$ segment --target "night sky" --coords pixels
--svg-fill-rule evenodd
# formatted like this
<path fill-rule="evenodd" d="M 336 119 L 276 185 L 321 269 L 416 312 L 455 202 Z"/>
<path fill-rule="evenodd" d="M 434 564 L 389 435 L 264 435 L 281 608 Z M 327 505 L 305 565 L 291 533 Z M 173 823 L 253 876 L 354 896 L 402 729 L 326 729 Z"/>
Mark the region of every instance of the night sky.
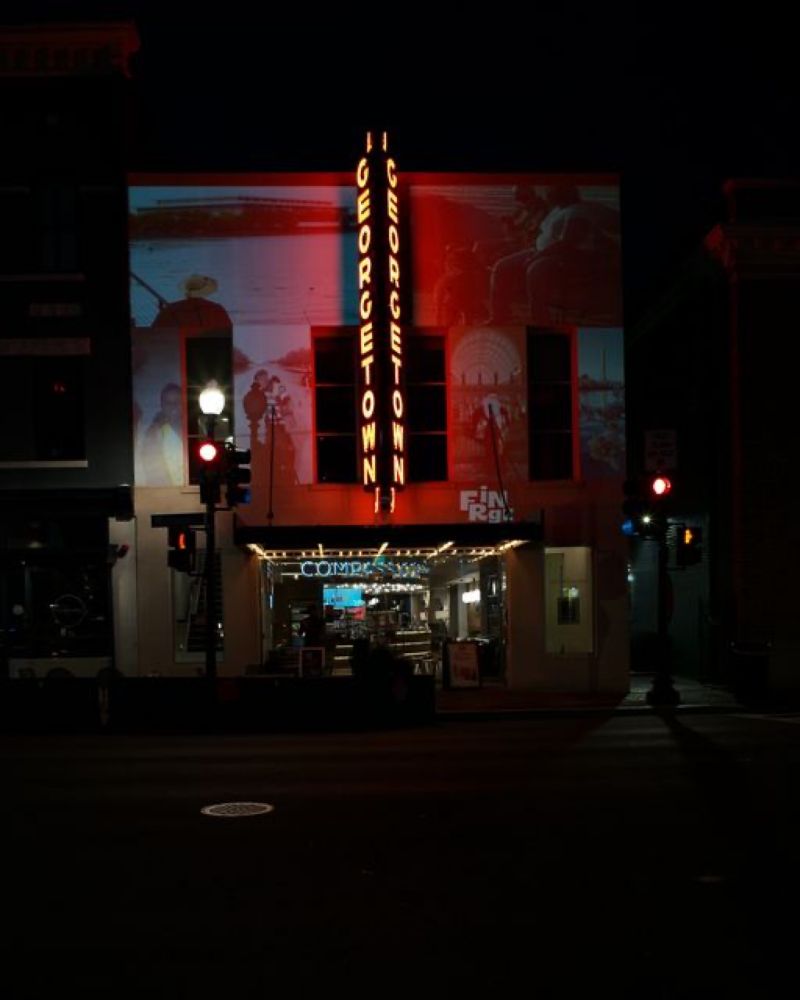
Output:
<path fill-rule="evenodd" d="M 506 4 L 490 4 L 481 18 L 449 5 L 433 19 L 431 4 L 380 5 L 380 9 L 403 11 L 394 31 L 379 30 L 370 15 L 358 19 L 350 7 L 312 16 L 309 5 L 273 5 L 231 2 L 211 6 L 168 2 L 25 2 L 17 15 L 4 10 L 3 22 L 134 18 L 142 44 L 133 64 L 136 116 L 130 160 L 132 170 L 235 171 L 352 169 L 366 127 L 388 127 L 401 169 L 613 172 L 621 174 L 627 323 L 633 322 L 707 230 L 725 214 L 720 185 L 726 177 L 798 176 L 799 87 L 786 15 L 774 15 L 768 2 L 736 18 L 732 4 L 708 3 L 657 5 L 571 4 L 555 13 L 536 4 L 523 19 Z"/>

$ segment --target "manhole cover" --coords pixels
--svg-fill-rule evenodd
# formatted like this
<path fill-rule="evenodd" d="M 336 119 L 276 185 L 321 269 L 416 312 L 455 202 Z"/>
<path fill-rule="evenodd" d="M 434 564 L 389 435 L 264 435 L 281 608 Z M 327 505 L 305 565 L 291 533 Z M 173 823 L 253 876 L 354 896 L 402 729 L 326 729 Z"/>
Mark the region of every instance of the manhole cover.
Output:
<path fill-rule="evenodd" d="M 206 806 L 201 809 L 201 813 L 208 816 L 223 817 L 235 817 L 250 816 L 268 813 L 274 811 L 274 806 L 265 803 L 247 802 L 231 802 Z"/>

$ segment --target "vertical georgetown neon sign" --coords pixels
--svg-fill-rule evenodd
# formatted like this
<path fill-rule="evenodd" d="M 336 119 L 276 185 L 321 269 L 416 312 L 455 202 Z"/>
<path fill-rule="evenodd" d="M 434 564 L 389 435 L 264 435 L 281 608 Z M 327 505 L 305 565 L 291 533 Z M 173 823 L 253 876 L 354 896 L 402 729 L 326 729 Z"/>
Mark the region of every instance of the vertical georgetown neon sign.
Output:
<path fill-rule="evenodd" d="M 375 491 L 375 509 L 394 509 L 396 491 L 405 485 L 405 396 L 403 388 L 403 340 L 401 322 L 399 252 L 400 248 L 398 184 L 395 162 L 388 154 L 387 135 L 383 132 L 379 144 L 369 132 L 366 141 L 366 154 L 359 162 L 356 174 L 357 188 L 359 336 L 359 420 L 361 451 L 361 475 L 364 488 Z"/>

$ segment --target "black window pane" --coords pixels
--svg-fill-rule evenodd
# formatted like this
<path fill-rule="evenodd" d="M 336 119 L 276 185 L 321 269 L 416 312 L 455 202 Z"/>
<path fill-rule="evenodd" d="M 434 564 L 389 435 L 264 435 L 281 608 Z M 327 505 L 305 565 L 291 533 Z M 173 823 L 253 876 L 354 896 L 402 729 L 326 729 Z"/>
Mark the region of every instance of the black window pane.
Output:
<path fill-rule="evenodd" d="M 351 483 L 356 482 L 356 440 L 355 435 L 337 435 L 333 436 L 317 436 L 316 440 L 317 458 L 317 480 L 322 483 Z"/>
<path fill-rule="evenodd" d="M 572 448 L 573 444 L 573 387 L 571 357 L 571 336 L 558 332 L 529 331 L 527 340 L 528 352 L 528 391 L 529 459 L 530 479 L 535 480 L 563 480 L 573 478 Z"/>
<path fill-rule="evenodd" d="M 528 336 L 529 353 L 529 379 L 533 382 L 569 381 L 571 376 L 570 337 L 564 334 L 546 334 L 536 333 Z"/>
<path fill-rule="evenodd" d="M 408 385 L 406 392 L 406 409 L 409 431 L 446 431 L 446 395 L 444 386 Z"/>
<path fill-rule="evenodd" d="M 354 432 L 356 411 L 355 406 L 355 390 L 352 386 L 346 387 L 334 387 L 320 388 L 316 389 L 316 429 L 321 433 Z"/>
<path fill-rule="evenodd" d="M 14 419 L 9 423 L 10 432 L 0 436 L 0 459 L 12 461 L 60 461 L 86 459 L 84 402 L 85 388 L 84 379 L 86 358 L 73 356 L 7 358 L 3 360 L 8 412 Z"/>
<path fill-rule="evenodd" d="M 422 482 L 443 481 L 447 480 L 447 447 L 445 435 L 434 434 L 430 435 L 411 435 L 408 440 L 408 466 L 410 482 Z"/>
<path fill-rule="evenodd" d="M 199 397 L 199 393 L 210 381 L 215 380 L 226 395 L 226 402 L 230 402 L 232 390 L 232 342 L 230 337 L 194 337 L 186 340 L 186 363 L 187 381 L 195 401 Z"/>
<path fill-rule="evenodd" d="M 34 392 L 34 433 L 36 444 L 36 458 L 42 460 L 72 460 L 85 458 L 84 415 L 83 358 L 77 357 L 36 358 Z"/>
<path fill-rule="evenodd" d="M 542 433 L 536 432 L 530 436 L 530 479 L 535 480 L 567 480 L 573 478 L 572 453 L 572 436 L 568 433 Z"/>
<path fill-rule="evenodd" d="M 30 191 L 5 190 L 0 192 L 0 218 L 3 222 L 0 238 L 0 272 L 12 273 L 27 269 L 31 264 L 31 250 L 34 227 L 31 223 Z"/>
<path fill-rule="evenodd" d="M 406 376 L 407 382 L 445 382 L 445 359 L 444 338 L 435 336 L 412 336 L 406 338 L 405 344 L 406 352 Z"/>
<path fill-rule="evenodd" d="M 317 384 L 327 384 L 352 385 L 355 381 L 355 344 L 354 337 L 350 335 L 344 336 L 317 337 L 314 342 L 315 366 L 315 378 Z"/>
<path fill-rule="evenodd" d="M 572 423 L 572 399 L 571 388 L 569 384 L 545 384 L 532 386 L 532 390 L 529 401 L 529 408 L 531 425 L 535 431 L 546 431 L 555 430 L 568 431 Z"/>
<path fill-rule="evenodd" d="M 2 364 L 6 411 L 5 430 L 0 436 L 0 459 L 9 461 L 20 460 L 35 460 L 36 450 L 32 402 L 34 394 L 34 357 L 9 357 L 3 359 Z"/>

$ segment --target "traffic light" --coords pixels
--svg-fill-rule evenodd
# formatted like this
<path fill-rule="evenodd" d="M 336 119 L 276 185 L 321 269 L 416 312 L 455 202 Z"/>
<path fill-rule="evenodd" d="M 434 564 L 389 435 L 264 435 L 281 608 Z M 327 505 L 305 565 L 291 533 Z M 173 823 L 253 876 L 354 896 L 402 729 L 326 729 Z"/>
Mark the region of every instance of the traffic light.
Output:
<path fill-rule="evenodd" d="M 667 477 L 659 474 L 650 477 L 648 484 L 649 492 L 651 496 L 654 500 L 661 500 L 667 497 L 670 493 L 672 489 L 672 483 Z"/>
<path fill-rule="evenodd" d="M 647 496 L 646 510 L 642 517 L 643 534 L 651 538 L 665 540 L 668 527 L 668 514 L 671 504 L 672 480 L 660 473 L 648 475 L 644 492 Z"/>
<path fill-rule="evenodd" d="M 196 547 L 196 538 L 194 530 L 190 527 L 170 526 L 168 530 L 168 543 L 169 547 L 167 563 L 169 567 L 179 572 L 188 573 L 192 572 Z"/>
<path fill-rule="evenodd" d="M 205 504 L 217 504 L 220 499 L 220 482 L 224 467 L 224 453 L 222 445 L 210 439 L 204 439 L 198 443 L 196 452 L 199 463 L 200 499 Z"/>
<path fill-rule="evenodd" d="M 629 536 L 635 536 L 639 535 L 641 518 L 645 508 L 645 504 L 641 496 L 640 483 L 635 479 L 628 479 L 623 486 L 625 497 L 622 507 L 624 521 L 621 526 L 622 533 Z"/>
<path fill-rule="evenodd" d="M 250 503 L 250 488 L 242 488 L 251 482 L 251 470 L 247 467 L 251 460 L 251 453 L 250 449 L 238 450 L 230 443 L 226 445 L 225 458 L 226 502 L 228 507 L 234 507 L 241 503 Z"/>
<path fill-rule="evenodd" d="M 702 561 L 702 528 L 688 525 L 680 524 L 676 536 L 676 564 L 681 567 L 695 565 Z"/>
<path fill-rule="evenodd" d="M 667 510 L 670 505 L 671 481 L 660 473 L 627 480 L 624 484 L 625 499 L 622 506 L 624 518 L 621 531 L 626 535 L 650 538 L 664 538 L 668 523 Z"/>

